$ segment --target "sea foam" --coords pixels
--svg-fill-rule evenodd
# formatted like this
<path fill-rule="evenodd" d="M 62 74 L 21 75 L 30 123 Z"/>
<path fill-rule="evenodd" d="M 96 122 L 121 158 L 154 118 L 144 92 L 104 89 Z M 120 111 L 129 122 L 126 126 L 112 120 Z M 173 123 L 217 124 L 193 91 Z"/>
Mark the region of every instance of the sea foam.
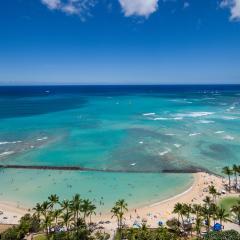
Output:
<path fill-rule="evenodd" d="M 14 151 L 8 151 L 0 153 L 0 157 L 6 156 L 14 153 Z"/>
<path fill-rule="evenodd" d="M 199 117 L 206 116 L 214 114 L 214 112 L 192 112 L 188 113 L 180 113 L 175 115 L 178 117 L 195 117 L 193 118 Z"/>
<path fill-rule="evenodd" d="M 5 142 L 0 142 L 0 145 L 11 144 L 21 143 L 23 141 L 11 141 L 13 142 L 3 141 Z"/>
<path fill-rule="evenodd" d="M 42 138 L 38 138 L 37 141 L 41 141 L 49 139 L 47 138 L 49 137 L 44 137 Z"/>
<path fill-rule="evenodd" d="M 227 135 L 223 137 L 225 138 L 223 139 L 228 140 L 234 140 L 234 137 L 229 135 Z"/>
<path fill-rule="evenodd" d="M 193 133 L 189 134 L 189 136 L 196 136 L 202 134 L 200 133 Z"/>
<path fill-rule="evenodd" d="M 216 131 L 215 134 L 221 134 L 225 132 L 226 131 Z"/>
<path fill-rule="evenodd" d="M 144 113 L 143 116 L 151 116 L 156 114 L 153 112 L 149 113 Z"/>
<path fill-rule="evenodd" d="M 177 148 L 180 148 L 181 146 L 181 144 L 175 144 L 173 145 Z"/>
<path fill-rule="evenodd" d="M 211 120 L 210 120 L 200 120 L 196 122 L 199 123 L 206 124 L 213 123 L 215 122 Z"/>
<path fill-rule="evenodd" d="M 171 149 L 167 148 L 166 149 L 166 150 L 162 152 L 159 152 L 159 155 L 162 156 L 166 155 L 167 153 L 171 152 Z"/>

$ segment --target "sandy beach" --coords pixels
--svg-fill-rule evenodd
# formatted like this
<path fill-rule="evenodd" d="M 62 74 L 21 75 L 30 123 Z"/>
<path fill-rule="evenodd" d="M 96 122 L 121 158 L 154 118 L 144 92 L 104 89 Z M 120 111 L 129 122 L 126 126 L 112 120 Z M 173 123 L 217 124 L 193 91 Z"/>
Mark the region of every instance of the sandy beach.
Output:
<path fill-rule="evenodd" d="M 223 189 L 224 179 L 215 175 L 211 175 L 207 173 L 195 173 L 194 176 L 194 181 L 192 186 L 184 192 L 173 197 L 156 203 L 151 205 L 140 208 L 134 209 L 129 209 L 128 213 L 125 216 L 125 223 L 130 226 L 136 221 L 141 222 L 143 218 L 147 220 L 147 225 L 153 227 L 157 227 L 159 221 L 167 222 L 165 221 L 175 215 L 171 213 L 174 207 L 177 202 L 186 203 L 201 203 L 202 201 L 208 193 L 207 189 L 209 185 L 213 184 L 219 192 Z M 0 223 L 9 224 L 16 224 L 23 215 L 29 211 L 23 208 L 20 208 L 6 202 L 0 202 L 0 211 L 4 212 L 0 217 Z M 105 214 L 93 216 L 93 221 L 97 222 L 102 221 L 104 222 L 109 221 L 112 223 L 102 224 L 108 230 L 113 232 L 116 227 L 115 219 L 112 219 L 112 215 L 109 213 Z"/>
<path fill-rule="evenodd" d="M 28 209 L 18 207 L 17 205 L 12 203 L 6 202 L 1 201 L 0 204 L 0 212 L 3 214 L 0 214 L 0 224 L 16 224 L 18 223 L 20 218 L 25 214 L 29 212 Z"/>

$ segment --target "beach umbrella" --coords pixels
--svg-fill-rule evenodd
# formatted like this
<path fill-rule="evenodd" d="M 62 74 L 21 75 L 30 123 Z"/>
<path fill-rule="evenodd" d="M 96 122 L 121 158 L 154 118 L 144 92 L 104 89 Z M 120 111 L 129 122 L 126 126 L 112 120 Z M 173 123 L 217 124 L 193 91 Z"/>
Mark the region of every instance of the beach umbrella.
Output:
<path fill-rule="evenodd" d="M 162 220 L 161 222 L 160 220 L 158 223 L 159 226 L 162 226 L 163 224 Z"/>
<path fill-rule="evenodd" d="M 142 227 L 138 224 L 133 224 L 133 228 L 138 229 Z"/>
<path fill-rule="evenodd" d="M 218 223 L 215 223 L 213 227 L 213 230 L 216 231 L 221 231 L 222 229 L 222 225 Z"/>

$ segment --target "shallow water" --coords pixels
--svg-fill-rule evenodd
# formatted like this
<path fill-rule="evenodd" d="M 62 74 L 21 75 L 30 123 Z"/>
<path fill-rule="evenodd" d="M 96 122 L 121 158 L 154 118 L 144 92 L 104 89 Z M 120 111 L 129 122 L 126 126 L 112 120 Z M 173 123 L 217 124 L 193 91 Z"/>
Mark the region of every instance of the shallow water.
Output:
<path fill-rule="evenodd" d="M 79 166 L 88 168 L 117 170 L 124 171 L 152 171 L 152 174 L 135 173 L 73 172 L 60 172 L 25 170 L 5 170 L 1 172 L 0 190 L 3 199 L 17 200 L 22 204 L 32 204 L 51 193 L 58 193 L 65 198 L 76 192 L 97 201 L 103 197 L 105 205 L 100 207 L 104 210 L 108 209 L 117 198 L 125 198 L 131 204 L 140 205 L 168 197 L 187 188 L 192 180 L 191 176 L 182 174 L 161 174 L 153 173 L 166 169 L 175 170 L 199 167 L 215 172 L 220 173 L 223 166 L 239 162 L 240 152 L 240 86 L 228 86 L 142 86 L 64 87 L 30 87 L 0 88 L 0 164 L 44 165 L 59 166 Z"/>

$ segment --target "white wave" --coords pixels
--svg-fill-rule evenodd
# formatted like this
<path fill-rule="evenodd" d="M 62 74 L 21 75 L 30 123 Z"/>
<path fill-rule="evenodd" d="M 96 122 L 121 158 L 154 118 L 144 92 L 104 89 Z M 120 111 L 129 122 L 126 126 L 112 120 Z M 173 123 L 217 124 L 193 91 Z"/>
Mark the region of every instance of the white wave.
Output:
<path fill-rule="evenodd" d="M 202 134 L 200 133 L 193 133 L 189 134 L 189 136 L 196 136 Z"/>
<path fill-rule="evenodd" d="M 137 165 L 135 164 L 137 163 L 133 163 L 129 165 L 134 166 Z"/>
<path fill-rule="evenodd" d="M 13 142 L 3 141 L 5 142 L 0 142 L 0 145 L 11 144 L 21 143 L 23 141 L 11 141 Z"/>
<path fill-rule="evenodd" d="M 182 120 L 184 118 L 182 117 L 175 117 L 172 119 L 177 120 Z"/>
<path fill-rule="evenodd" d="M 180 148 L 181 146 L 181 144 L 175 144 L 173 145 L 177 148 Z"/>
<path fill-rule="evenodd" d="M 235 109 L 235 106 L 233 106 L 228 109 L 233 110 Z"/>
<path fill-rule="evenodd" d="M 0 157 L 6 156 L 14 153 L 14 151 L 8 151 L 0 153 Z"/>
<path fill-rule="evenodd" d="M 215 122 L 211 120 L 210 120 L 200 120 L 196 122 L 199 123 L 206 124 L 213 123 Z"/>
<path fill-rule="evenodd" d="M 168 118 L 158 117 L 153 119 L 154 121 L 159 120 L 171 120 Z"/>
<path fill-rule="evenodd" d="M 164 134 L 167 136 L 175 136 L 177 134 L 169 133 Z"/>
<path fill-rule="evenodd" d="M 216 131 L 215 134 L 221 134 L 225 132 L 226 131 Z"/>
<path fill-rule="evenodd" d="M 144 113 L 143 116 L 151 116 L 156 114 L 152 112 L 153 113 Z"/>
<path fill-rule="evenodd" d="M 184 118 L 180 117 L 169 118 L 163 117 L 157 117 L 152 119 L 155 121 L 159 120 L 162 121 L 175 120 L 181 120 Z"/>
<path fill-rule="evenodd" d="M 237 119 L 237 117 L 229 116 L 223 116 L 222 119 L 227 120 L 233 120 Z"/>
<path fill-rule="evenodd" d="M 206 116 L 214 114 L 214 112 L 192 112 L 188 113 L 180 113 L 175 115 L 178 117 L 195 117 L 193 118 L 199 117 Z"/>
<path fill-rule="evenodd" d="M 143 141 L 139 141 L 139 144 L 143 144 Z"/>
<path fill-rule="evenodd" d="M 38 138 L 37 141 L 41 141 L 49 139 L 47 138 L 49 137 L 44 137 L 42 138 Z"/>
<path fill-rule="evenodd" d="M 166 150 L 162 152 L 159 152 L 159 155 L 162 156 L 166 155 L 167 153 L 171 152 L 171 149 L 167 148 L 166 149 Z"/>
<path fill-rule="evenodd" d="M 227 135 L 223 137 L 225 138 L 223 139 L 228 140 L 234 140 L 234 137 L 229 135 Z"/>

